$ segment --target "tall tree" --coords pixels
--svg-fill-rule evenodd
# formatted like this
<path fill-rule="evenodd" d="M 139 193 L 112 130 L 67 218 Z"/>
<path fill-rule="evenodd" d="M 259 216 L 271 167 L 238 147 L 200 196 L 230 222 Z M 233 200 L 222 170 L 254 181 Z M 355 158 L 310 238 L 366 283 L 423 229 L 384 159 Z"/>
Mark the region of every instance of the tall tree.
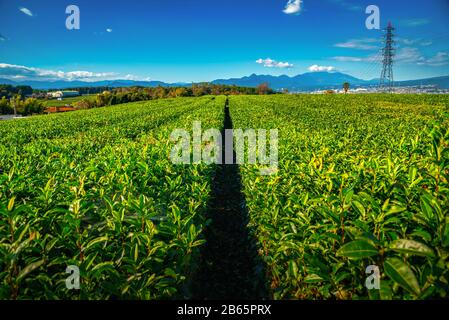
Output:
<path fill-rule="evenodd" d="M 264 82 L 266 83 L 259 84 L 257 87 L 257 92 L 261 95 L 267 94 L 271 91 L 270 90 L 268 83 Z"/>
<path fill-rule="evenodd" d="M 347 93 L 348 92 L 350 87 L 350 83 L 349 82 L 345 82 L 343 85 L 343 88 L 346 95 Z"/>

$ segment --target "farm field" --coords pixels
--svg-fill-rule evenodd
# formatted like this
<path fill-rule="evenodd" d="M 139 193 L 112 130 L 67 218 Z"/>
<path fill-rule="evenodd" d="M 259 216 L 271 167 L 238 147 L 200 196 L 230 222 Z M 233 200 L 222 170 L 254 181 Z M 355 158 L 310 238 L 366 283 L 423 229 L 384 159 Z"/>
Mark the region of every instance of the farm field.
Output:
<path fill-rule="evenodd" d="M 210 297 L 212 291 L 229 295 L 235 292 L 222 288 L 227 285 L 246 293 L 245 297 L 284 299 L 406 299 L 449 298 L 449 164 L 448 97 L 444 95 L 279 95 L 261 96 L 229 96 L 229 110 L 225 111 L 226 96 L 164 99 L 2 122 L 0 128 L 0 299 L 161 299 Z M 279 129 L 279 167 L 276 175 L 261 176 L 257 165 L 246 164 L 226 169 L 226 165 L 175 165 L 170 160 L 170 133 L 180 128 L 190 131 L 194 121 L 201 121 L 203 128 Z M 78 291 L 66 290 L 66 268 L 71 265 L 79 266 L 82 282 Z M 367 266 L 378 266 L 381 278 L 380 290 L 368 290 L 365 285 Z M 218 275 L 224 269 L 232 269 L 232 274 Z M 261 282 L 267 292 L 259 293 Z M 239 213 L 248 215 L 239 219 Z"/>
<path fill-rule="evenodd" d="M 39 116 L 0 124 L 0 297 L 4 299 L 105 299 L 116 298 L 155 299 L 182 296 L 185 280 L 195 267 L 196 248 L 204 242 L 198 237 L 206 221 L 202 215 L 208 198 L 212 168 L 206 165 L 188 166 L 174 166 L 169 159 L 169 135 L 174 128 L 189 126 L 194 119 L 201 119 L 204 127 L 220 127 L 223 116 L 224 97 L 206 97 L 197 99 L 159 100 L 57 115 Z M 79 290 L 71 291 L 66 289 L 66 267 L 72 265 L 79 266 L 82 282 Z"/>
<path fill-rule="evenodd" d="M 250 218 L 249 226 L 258 241 L 260 253 L 264 260 L 272 294 L 277 299 L 404 299 L 449 298 L 449 149 L 448 112 L 449 100 L 447 96 L 389 95 L 338 96 L 275 96 L 265 97 L 231 97 L 233 125 L 239 128 L 279 128 L 279 167 L 277 176 L 260 176 L 256 166 L 241 166 L 243 187 Z M 378 266 L 381 277 L 380 290 L 369 290 L 365 287 L 366 269 L 370 265 Z"/>
<path fill-rule="evenodd" d="M 81 96 L 65 98 L 61 100 L 53 99 L 48 100 L 44 100 L 45 107 L 50 107 L 59 106 L 70 105 L 74 103 L 79 101 L 84 100 L 94 99 L 96 95 L 83 95 Z"/>

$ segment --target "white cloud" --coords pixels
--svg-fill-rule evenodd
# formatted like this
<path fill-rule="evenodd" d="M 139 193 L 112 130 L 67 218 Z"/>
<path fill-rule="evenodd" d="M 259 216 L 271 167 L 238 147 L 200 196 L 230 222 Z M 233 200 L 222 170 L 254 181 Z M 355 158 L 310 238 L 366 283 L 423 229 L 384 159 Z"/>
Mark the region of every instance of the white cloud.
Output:
<path fill-rule="evenodd" d="M 364 58 L 359 57 L 345 56 L 336 56 L 331 58 L 337 61 L 344 62 L 360 62 L 364 61 Z"/>
<path fill-rule="evenodd" d="M 126 80 L 137 80 L 137 77 L 131 74 L 127 74 L 124 78 Z"/>
<path fill-rule="evenodd" d="M 377 57 L 379 56 L 375 54 L 374 55 L 370 55 L 365 57 L 343 56 L 338 56 L 332 57 L 332 59 L 337 61 L 344 62 L 376 62 L 381 58 Z"/>
<path fill-rule="evenodd" d="M 301 0 L 289 0 L 285 7 L 283 11 L 286 14 L 299 14 L 302 8 L 301 6 L 302 2 Z"/>
<path fill-rule="evenodd" d="M 0 63 L 0 78 L 4 78 L 14 80 L 14 79 L 44 81 L 56 81 L 60 80 L 67 81 L 84 81 L 89 82 L 105 80 L 114 80 L 127 78 L 134 80 L 139 80 L 139 78 L 131 75 L 123 76 L 114 72 L 102 72 L 80 71 L 71 71 L 67 72 L 50 70 L 4 63 Z"/>
<path fill-rule="evenodd" d="M 426 66 L 435 67 L 447 65 L 449 64 L 449 52 L 438 52 L 434 55 L 430 57 L 423 55 L 419 48 L 415 47 L 404 47 L 398 49 L 396 54 L 394 58 L 395 63 L 402 64 L 413 64 L 422 66 Z M 363 57 L 349 56 L 338 56 L 331 58 L 337 61 L 344 62 L 373 62 L 381 64 L 382 56 L 377 54 L 367 56 Z"/>
<path fill-rule="evenodd" d="M 429 46 L 433 44 L 433 42 L 429 40 L 428 41 L 424 41 L 419 44 L 422 46 Z"/>
<path fill-rule="evenodd" d="M 399 49 L 395 57 L 396 62 L 409 63 L 421 63 L 425 61 L 425 59 L 419 50 L 419 49 L 412 47 L 406 47 Z"/>
<path fill-rule="evenodd" d="M 341 48 L 353 49 L 362 50 L 378 50 L 382 47 L 382 43 L 380 39 L 372 38 L 364 38 L 362 39 L 352 39 L 344 42 L 337 43 L 333 46 Z M 404 45 L 407 46 L 415 45 L 422 46 L 428 46 L 432 45 L 432 41 L 427 40 L 420 38 L 415 39 L 403 38 L 398 37 L 396 40 L 398 46 Z"/>
<path fill-rule="evenodd" d="M 329 72 L 336 71 L 336 68 L 332 66 L 320 66 L 315 64 L 307 68 L 311 72 Z"/>
<path fill-rule="evenodd" d="M 106 30 L 109 34 L 110 33 L 113 31 L 111 28 L 107 28 Z"/>
<path fill-rule="evenodd" d="M 260 59 L 256 60 L 256 63 L 261 64 L 265 67 L 274 68 L 292 68 L 294 65 L 287 62 L 279 62 L 268 58 L 266 59 Z"/>
<path fill-rule="evenodd" d="M 0 41 L 6 41 L 6 38 L 2 35 L 0 33 Z"/>
<path fill-rule="evenodd" d="M 346 41 L 347 42 L 338 43 L 334 45 L 335 47 L 344 48 L 356 49 L 363 50 L 371 50 L 378 49 L 379 47 L 380 46 L 375 44 L 381 42 L 377 39 L 371 38 L 367 38 L 365 39 L 354 39 Z"/>
<path fill-rule="evenodd" d="M 130 74 L 128 74 L 123 77 L 124 80 L 141 81 L 152 81 L 152 78 L 150 77 L 140 77 Z"/>
<path fill-rule="evenodd" d="M 82 80 L 87 81 L 92 80 L 105 79 L 109 77 L 113 77 L 116 76 L 116 73 L 112 72 L 97 73 L 86 71 L 72 71 L 70 72 L 62 73 L 62 77 L 65 78 L 70 81 L 73 80 Z"/>
<path fill-rule="evenodd" d="M 23 13 L 27 15 L 32 17 L 33 15 L 33 13 L 29 9 L 24 7 L 20 7 L 19 10 Z"/>
<path fill-rule="evenodd" d="M 434 67 L 443 66 L 449 64 L 449 54 L 446 52 L 438 52 L 433 56 L 429 57 L 422 54 L 418 48 L 412 47 L 406 47 L 399 50 L 396 56 L 396 61 L 402 63 L 408 63 L 415 64 L 423 66 L 429 66 Z"/>
<path fill-rule="evenodd" d="M 412 45 L 416 42 L 414 40 L 406 39 L 399 39 L 401 40 L 397 39 L 402 42 L 406 45 Z"/>
<path fill-rule="evenodd" d="M 434 56 L 425 60 L 425 62 L 424 62 L 417 63 L 421 65 L 422 64 L 435 67 L 442 66 L 449 64 L 449 53 L 445 52 L 439 52 Z"/>
<path fill-rule="evenodd" d="M 400 25 L 402 25 L 408 27 L 416 27 L 426 25 L 430 23 L 430 20 L 426 18 L 414 18 L 412 19 L 407 19 L 400 21 Z"/>
<path fill-rule="evenodd" d="M 414 45 L 425 46 L 429 46 L 433 44 L 433 42 L 432 41 L 419 38 L 417 39 L 399 38 L 396 39 L 396 40 L 400 45 L 402 44 L 407 46 Z"/>
<path fill-rule="evenodd" d="M 433 56 L 427 57 L 422 54 L 418 48 L 412 47 L 406 47 L 399 50 L 396 56 L 396 61 L 400 63 L 404 63 L 415 64 L 422 66 L 437 67 L 447 65 L 449 64 L 449 53 L 445 52 L 438 52 Z"/>
<path fill-rule="evenodd" d="M 330 2 L 334 4 L 340 5 L 342 7 L 348 10 L 353 11 L 360 11 L 364 10 L 361 6 L 352 4 L 353 3 L 348 2 L 344 0 L 327 0 Z"/>

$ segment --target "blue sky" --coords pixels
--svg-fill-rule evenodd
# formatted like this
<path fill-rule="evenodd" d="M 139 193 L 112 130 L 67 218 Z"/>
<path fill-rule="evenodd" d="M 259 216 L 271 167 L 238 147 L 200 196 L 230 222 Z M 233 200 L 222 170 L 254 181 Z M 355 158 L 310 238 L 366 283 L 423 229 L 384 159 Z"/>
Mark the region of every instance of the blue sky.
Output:
<path fill-rule="evenodd" d="M 397 80 L 413 79 L 449 74 L 449 0 L 418 1 L 414 0 L 302 0 L 129 0 L 125 1 L 79 0 L 0 0 L 0 78 L 50 80 L 84 80 L 119 79 L 160 80 L 170 82 L 210 81 L 219 78 L 239 77 L 251 74 L 293 75 L 319 70 L 338 71 L 366 79 L 379 77 L 380 70 L 378 53 L 382 31 L 365 28 L 366 7 L 372 3 L 380 8 L 382 27 L 391 21 L 397 29 L 397 61 L 394 72 Z M 80 30 L 68 30 L 65 26 L 66 6 L 76 4 L 80 10 Z"/>

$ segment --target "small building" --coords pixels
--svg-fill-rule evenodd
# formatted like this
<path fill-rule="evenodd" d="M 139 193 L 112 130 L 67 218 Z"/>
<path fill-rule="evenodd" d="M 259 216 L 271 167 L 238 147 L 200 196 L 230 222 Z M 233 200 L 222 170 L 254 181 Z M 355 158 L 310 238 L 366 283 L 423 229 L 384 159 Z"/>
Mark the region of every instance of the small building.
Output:
<path fill-rule="evenodd" d="M 53 98 L 62 99 L 62 98 L 75 97 L 80 95 L 78 91 L 57 91 L 53 92 L 48 92 L 48 94 L 47 95 Z"/>
<path fill-rule="evenodd" d="M 65 112 L 76 111 L 76 109 L 70 106 L 52 106 L 54 107 L 49 107 L 44 111 L 49 114 L 52 113 L 60 113 Z"/>

